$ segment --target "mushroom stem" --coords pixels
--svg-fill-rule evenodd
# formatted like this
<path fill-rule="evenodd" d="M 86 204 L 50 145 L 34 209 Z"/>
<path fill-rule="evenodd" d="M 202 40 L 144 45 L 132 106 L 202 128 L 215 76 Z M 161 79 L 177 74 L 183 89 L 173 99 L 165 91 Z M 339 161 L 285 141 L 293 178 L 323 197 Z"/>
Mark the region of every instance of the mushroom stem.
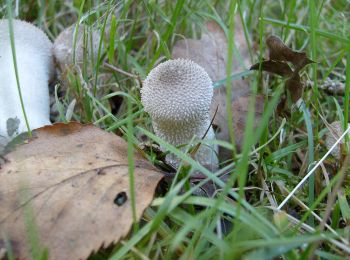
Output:
<path fill-rule="evenodd" d="M 52 44 L 45 34 L 38 28 L 26 22 L 18 20 L 13 20 L 14 43 L 16 55 L 16 61 L 20 86 L 25 110 L 28 120 L 30 129 L 34 129 L 51 123 L 50 122 L 49 96 L 48 83 L 54 73 L 52 57 Z M 9 140 L 21 133 L 27 131 L 25 120 L 20 101 L 15 73 L 9 30 L 9 20 L 0 20 L 0 120 L 0 136 L 4 137 Z"/>

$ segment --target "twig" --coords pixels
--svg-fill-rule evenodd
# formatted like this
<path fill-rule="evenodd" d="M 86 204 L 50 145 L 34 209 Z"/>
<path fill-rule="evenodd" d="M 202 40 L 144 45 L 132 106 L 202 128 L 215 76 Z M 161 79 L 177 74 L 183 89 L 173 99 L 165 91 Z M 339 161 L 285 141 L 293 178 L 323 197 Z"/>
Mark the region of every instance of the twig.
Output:
<path fill-rule="evenodd" d="M 330 78 L 327 78 L 323 84 L 319 84 L 318 87 L 323 90 L 327 91 L 329 94 L 338 95 L 344 95 L 345 91 L 345 84 L 344 82 L 331 80 Z M 313 87 L 313 82 L 309 81 L 307 85 L 311 87 Z"/>
<path fill-rule="evenodd" d="M 117 72 L 121 74 L 125 75 L 132 78 L 139 79 L 139 77 L 138 76 L 125 71 L 112 65 L 107 63 L 108 62 L 104 62 L 103 65 L 107 68 L 115 72 Z"/>

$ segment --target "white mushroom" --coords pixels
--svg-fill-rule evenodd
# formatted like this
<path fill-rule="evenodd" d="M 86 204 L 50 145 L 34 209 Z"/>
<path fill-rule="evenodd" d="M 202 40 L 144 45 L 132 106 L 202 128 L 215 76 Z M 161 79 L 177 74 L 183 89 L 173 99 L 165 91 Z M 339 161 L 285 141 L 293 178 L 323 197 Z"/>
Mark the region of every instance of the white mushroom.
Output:
<path fill-rule="evenodd" d="M 146 112 L 150 113 L 154 130 L 157 136 L 175 146 L 183 145 L 189 143 L 193 137 L 200 139 L 204 136 L 207 130 L 209 129 L 205 139 L 214 139 L 214 132 L 210 124 L 210 109 L 213 93 L 212 81 L 205 70 L 197 64 L 189 60 L 181 59 L 167 61 L 159 65 L 150 72 L 145 81 L 141 92 L 143 104 Z M 202 144 L 196 154 L 196 159 L 203 165 L 214 170 L 217 166 L 216 147 L 210 147 Z M 165 159 L 176 167 L 179 167 L 180 159 L 170 153 Z"/>
<path fill-rule="evenodd" d="M 56 39 L 54 43 L 54 55 L 55 59 L 59 66 L 62 71 L 68 66 L 71 66 L 73 63 L 73 55 L 75 55 L 75 63 L 81 67 L 85 59 L 86 62 L 91 61 L 91 57 L 96 62 L 98 55 L 98 49 L 100 41 L 100 35 L 97 31 L 93 30 L 88 27 L 84 25 L 78 25 L 78 30 L 75 34 L 76 25 L 74 24 L 61 32 Z M 75 45 L 75 53 L 74 50 L 74 43 Z"/>
<path fill-rule="evenodd" d="M 330 149 L 334 144 L 341 136 L 344 132 L 342 123 L 339 121 L 335 121 L 331 123 L 329 127 L 329 130 L 326 135 L 326 139 L 325 142 L 327 149 Z M 342 139 L 339 144 L 335 147 L 331 153 L 336 159 L 341 159 L 341 146 L 344 145 L 344 139 Z"/>
<path fill-rule="evenodd" d="M 44 32 L 31 24 L 18 20 L 13 20 L 14 39 L 15 45 L 16 57 L 19 79 L 24 105 L 30 128 L 34 129 L 45 125 L 50 124 L 49 94 L 48 83 L 53 76 L 54 72 L 52 56 L 52 44 Z M 10 140 L 18 134 L 27 131 L 25 120 L 21 106 L 16 80 L 11 46 L 8 20 L 0 20 L 0 137 Z"/>

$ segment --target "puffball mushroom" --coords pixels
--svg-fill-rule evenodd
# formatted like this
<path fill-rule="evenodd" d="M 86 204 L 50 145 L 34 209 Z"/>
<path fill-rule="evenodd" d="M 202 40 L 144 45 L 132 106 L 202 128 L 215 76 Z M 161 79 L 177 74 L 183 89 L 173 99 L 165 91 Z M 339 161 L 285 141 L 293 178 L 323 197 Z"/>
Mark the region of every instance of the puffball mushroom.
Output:
<path fill-rule="evenodd" d="M 17 66 L 19 79 L 24 105 L 30 128 L 35 129 L 50 124 L 49 90 L 48 87 L 49 80 L 53 77 L 54 73 L 52 54 L 52 44 L 44 32 L 30 23 L 18 20 L 13 20 L 13 27 Z M 9 27 L 9 20 L 0 20 L 0 136 L 9 140 L 18 134 L 27 131 L 25 120 L 21 106 L 17 85 L 11 46 Z"/>
<path fill-rule="evenodd" d="M 61 32 L 56 39 L 54 43 L 54 55 L 55 59 L 59 66 L 62 71 L 68 66 L 71 66 L 73 63 L 73 55 L 75 54 L 75 62 L 81 67 L 84 61 L 84 56 L 86 57 L 86 61 L 90 61 L 92 56 L 95 62 L 98 57 L 98 49 L 100 41 L 100 36 L 98 32 L 94 30 L 90 30 L 88 26 L 82 25 L 78 25 L 78 30 L 76 34 L 76 39 L 74 39 L 75 35 L 75 31 L 76 25 L 72 25 Z M 74 51 L 74 40 L 75 42 L 75 53 Z"/>
<path fill-rule="evenodd" d="M 213 87 L 212 82 L 206 71 L 202 67 L 190 60 L 182 59 L 175 59 L 162 63 L 152 70 L 146 78 L 141 91 L 141 99 L 145 109 L 150 115 L 152 119 L 152 124 L 156 135 L 174 146 L 178 146 L 188 144 L 194 136 L 197 140 L 202 138 L 209 128 L 209 130 L 205 138 L 210 140 L 216 138 L 210 123 L 210 108 L 213 95 Z M 202 144 L 194 157 L 203 165 L 212 169 L 216 169 L 218 161 L 216 154 L 217 148 Z M 166 158 L 167 162 L 178 168 L 181 160 L 171 153 Z"/>

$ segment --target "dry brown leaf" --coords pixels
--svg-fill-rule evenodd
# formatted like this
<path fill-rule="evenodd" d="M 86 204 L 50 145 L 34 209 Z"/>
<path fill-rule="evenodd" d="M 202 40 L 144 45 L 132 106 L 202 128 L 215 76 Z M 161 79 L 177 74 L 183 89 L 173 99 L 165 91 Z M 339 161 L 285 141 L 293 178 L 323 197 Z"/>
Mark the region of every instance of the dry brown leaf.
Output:
<path fill-rule="evenodd" d="M 295 70 L 298 71 L 308 64 L 313 63 L 314 62 L 307 57 L 305 52 L 298 52 L 293 50 L 286 46 L 280 38 L 276 36 L 272 35 L 267 38 L 266 43 L 269 49 L 269 54 L 270 60 L 281 61 L 286 61 L 290 62 L 295 66 Z"/>
<path fill-rule="evenodd" d="M 226 45 L 226 37 L 224 33 L 221 28 L 217 24 L 217 31 L 214 30 L 214 22 L 209 22 L 205 24 L 206 31 L 203 34 L 201 40 L 190 39 L 186 39 L 178 41 L 173 48 L 172 55 L 173 59 L 181 58 L 185 58 L 190 59 L 200 65 L 206 70 L 210 77 L 213 81 L 217 81 L 222 79 L 226 77 L 226 55 L 222 52 L 223 48 L 227 48 Z M 211 31 L 208 30 L 208 27 L 211 28 Z"/>
<path fill-rule="evenodd" d="M 268 61 L 263 61 L 261 64 L 261 70 L 264 71 L 271 73 L 273 73 L 283 77 L 287 77 L 292 75 L 294 73 L 293 72 L 289 65 L 286 63 L 280 61 L 266 60 Z M 256 63 L 258 64 L 255 64 L 249 69 L 254 70 L 259 70 L 260 68 L 260 63 Z"/>
<path fill-rule="evenodd" d="M 227 61 L 227 39 L 225 34 L 221 27 L 214 21 L 210 21 L 205 24 L 201 39 L 197 40 L 193 39 L 186 39 L 178 41 L 173 48 L 172 55 L 173 59 L 180 58 L 190 59 L 202 66 L 208 73 L 214 83 L 227 77 L 226 69 Z M 217 138 L 221 140 L 229 141 L 228 123 L 226 103 L 226 87 L 214 88 L 214 95 L 211 110 L 211 115 L 214 116 L 216 110 L 218 110 L 213 122 L 214 125 L 218 126 Z M 235 27 L 234 41 L 237 49 L 242 59 L 244 64 L 239 64 L 237 57 L 234 56 L 232 74 L 243 71 L 249 62 L 249 54 L 243 27 L 239 16 L 236 16 Z M 232 102 L 244 97 L 243 101 L 250 95 L 250 89 L 249 82 L 244 79 L 232 81 Z M 227 159 L 228 151 L 220 147 L 219 151 L 219 155 L 222 160 Z M 235 125 L 239 120 L 233 119 Z M 244 105 L 248 108 L 248 102 Z M 234 125 L 235 129 L 240 127 Z M 237 140 L 239 143 L 243 140 Z"/>
<path fill-rule="evenodd" d="M 286 88 L 290 94 L 293 102 L 297 102 L 302 96 L 303 84 L 300 77 L 299 73 L 302 68 L 309 64 L 314 62 L 307 57 L 305 52 L 298 52 L 291 49 L 285 45 L 281 39 L 273 35 L 268 37 L 266 41 L 269 51 L 269 60 L 261 63 L 257 63 L 250 67 L 251 70 L 260 70 L 276 74 L 281 76 L 287 78 L 285 84 Z M 286 100 L 282 100 L 279 105 L 279 111 L 284 105 Z M 287 62 L 291 62 L 294 66 L 294 70 L 291 69 Z"/>
<path fill-rule="evenodd" d="M 2 235 L 0 239 L 0 245 L 4 245 L 4 237 L 8 238 L 11 243 L 17 257 L 23 259 L 30 259 L 25 222 L 25 207 L 29 205 L 33 209 L 41 246 L 49 249 L 49 259 L 86 259 L 92 251 L 96 251 L 100 248 L 116 242 L 128 233 L 132 223 L 127 154 L 127 143 L 121 138 L 90 125 L 84 126 L 77 123 L 69 124 L 57 124 L 35 130 L 33 139 L 26 144 L 21 145 L 5 156 L 5 161 L 0 170 L 0 231 Z M 135 166 L 135 185 L 137 218 L 141 217 L 143 211 L 152 201 L 155 189 L 163 175 L 136 152 L 134 156 Z"/>
<path fill-rule="evenodd" d="M 235 139 L 237 147 L 240 148 L 242 144 L 244 136 L 246 123 L 246 119 L 248 115 L 248 106 L 251 97 L 247 96 L 249 97 L 241 97 L 233 102 L 232 105 L 233 120 Z M 254 128 L 258 127 L 264 111 L 264 99 L 265 99 L 264 95 L 256 95 L 255 104 L 255 113 Z"/>
<path fill-rule="evenodd" d="M 288 91 L 289 91 L 291 98 L 294 103 L 296 103 L 302 95 L 303 87 L 303 83 L 302 85 L 301 79 L 298 73 L 293 73 L 293 74 L 287 81 L 286 79 L 285 86 Z"/>

